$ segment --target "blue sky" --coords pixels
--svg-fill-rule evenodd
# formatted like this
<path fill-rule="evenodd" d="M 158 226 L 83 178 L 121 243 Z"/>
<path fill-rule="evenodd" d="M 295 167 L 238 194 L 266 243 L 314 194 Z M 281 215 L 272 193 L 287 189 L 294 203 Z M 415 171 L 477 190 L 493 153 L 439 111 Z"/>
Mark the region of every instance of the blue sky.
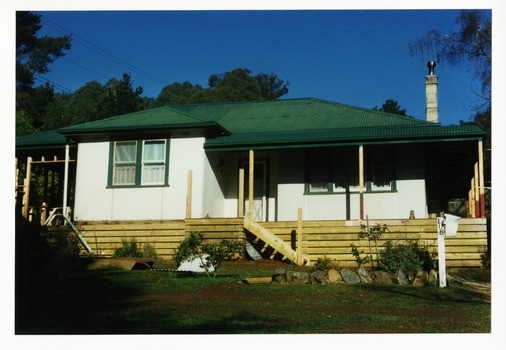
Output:
<path fill-rule="evenodd" d="M 135 86 L 143 86 L 145 96 L 156 98 L 165 84 L 187 81 L 207 87 L 207 80 L 210 74 L 230 71 L 238 67 L 251 69 L 255 73 L 276 73 L 282 79 L 289 82 L 289 93 L 282 98 L 314 97 L 366 108 L 380 106 L 387 99 L 394 99 L 414 117 L 425 118 L 425 93 L 424 78 L 427 73 L 426 61 L 419 56 L 411 57 L 407 43 L 419 38 L 431 28 L 446 32 L 459 29 L 455 21 L 460 11 L 454 10 L 331 10 L 327 11 L 283 10 L 277 11 L 81 11 L 36 12 L 42 15 L 43 29 L 41 35 L 58 36 L 73 33 L 73 45 L 65 57 L 57 60 L 50 66 L 51 72 L 43 76 L 60 86 L 74 91 L 89 81 L 96 80 L 103 84 L 113 77 L 121 78 L 123 72 L 131 73 Z M 458 123 L 460 119 L 469 121 L 476 98 L 472 90 L 478 91 L 472 75 L 464 66 L 460 67 L 438 64 L 440 120 L 442 124 Z"/>

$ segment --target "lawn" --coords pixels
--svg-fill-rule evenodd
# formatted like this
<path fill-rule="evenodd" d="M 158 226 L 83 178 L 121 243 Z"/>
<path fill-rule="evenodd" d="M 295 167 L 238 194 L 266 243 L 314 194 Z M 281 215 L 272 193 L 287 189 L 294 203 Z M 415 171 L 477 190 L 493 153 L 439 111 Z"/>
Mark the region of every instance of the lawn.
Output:
<path fill-rule="evenodd" d="M 17 282 L 16 315 L 16 334 L 257 334 L 360 333 L 489 333 L 491 329 L 491 298 L 465 286 L 453 286 L 449 288 L 372 285 L 350 285 L 338 284 L 314 285 L 245 284 L 237 281 L 250 277 L 270 276 L 278 266 L 289 266 L 268 261 L 251 262 L 224 263 L 215 280 L 204 275 L 182 276 L 175 273 L 145 270 L 130 271 L 112 270 L 99 270 L 93 271 L 77 270 L 66 273 L 63 277 L 51 279 L 44 276 L 22 276 Z M 483 273 L 477 271 L 474 278 L 482 278 Z"/>

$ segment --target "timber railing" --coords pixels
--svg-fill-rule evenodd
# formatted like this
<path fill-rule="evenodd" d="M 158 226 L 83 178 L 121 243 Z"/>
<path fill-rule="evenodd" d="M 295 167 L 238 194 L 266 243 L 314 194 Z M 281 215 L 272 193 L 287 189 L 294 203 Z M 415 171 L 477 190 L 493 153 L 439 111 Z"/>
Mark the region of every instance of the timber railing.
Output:
<path fill-rule="evenodd" d="M 175 250 L 184 239 L 193 231 L 204 232 L 205 242 L 218 242 L 224 239 L 238 239 L 244 241 L 247 237 L 242 218 L 205 218 L 167 221 L 77 222 L 76 227 L 96 255 L 112 256 L 114 249 L 122 245 L 122 240 L 129 240 L 134 237 L 137 243 L 151 243 L 161 258 L 172 259 Z M 369 242 L 365 239 L 358 239 L 361 223 L 366 223 L 358 220 L 340 221 L 304 221 L 302 227 L 302 254 L 310 259 L 312 263 L 324 256 L 337 262 L 340 267 L 356 267 L 357 263 L 351 252 L 351 243 L 364 251 L 364 255 L 369 253 Z M 486 218 L 461 218 L 456 237 L 445 237 L 446 253 L 446 262 L 448 267 L 481 267 L 488 250 Z M 383 249 L 387 240 L 400 243 L 408 241 L 416 241 L 421 245 L 427 247 L 430 253 L 437 254 L 437 236 L 436 219 L 388 220 L 379 220 L 369 219 L 370 226 L 387 224 L 388 229 L 378 241 L 378 249 Z M 281 222 L 263 222 L 259 223 L 294 249 L 297 244 L 297 234 L 298 221 L 283 221 Z"/>

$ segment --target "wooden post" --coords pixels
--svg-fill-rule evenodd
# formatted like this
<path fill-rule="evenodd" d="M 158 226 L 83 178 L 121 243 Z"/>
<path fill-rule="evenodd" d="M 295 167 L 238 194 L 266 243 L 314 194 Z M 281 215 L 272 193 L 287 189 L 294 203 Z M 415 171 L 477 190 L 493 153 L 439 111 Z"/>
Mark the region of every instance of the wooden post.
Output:
<path fill-rule="evenodd" d="M 42 226 L 46 224 L 45 223 L 47 215 L 47 206 L 46 202 L 43 202 L 42 204 L 40 216 L 40 222 Z"/>
<path fill-rule="evenodd" d="M 364 168 L 363 149 L 363 145 L 359 145 L 359 176 L 360 196 L 360 219 L 363 220 L 364 216 Z"/>
<path fill-rule="evenodd" d="M 474 199 L 475 203 L 475 207 L 476 217 L 480 217 L 480 213 L 479 190 L 479 181 L 478 166 L 478 162 L 476 162 L 474 167 L 474 171 L 475 177 L 474 175 L 475 183 L 475 197 Z"/>
<path fill-rule="evenodd" d="M 63 215 L 67 217 L 67 210 L 68 190 L 68 182 L 69 162 L 69 145 L 67 144 L 65 148 L 65 161 L 64 176 L 63 197 Z"/>
<path fill-rule="evenodd" d="M 28 157 L 27 160 L 26 170 L 26 174 L 24 186 L 24 193 L 25 191 L 23 198 L 23 208 L 22 215 L 26 218 L 28 219 L 28 212 L 30 187 L 31 177 L 31 167 L 32 157 Z"/>
<path fill-rule="evenodd" d="M 244 169 L 240 167 L 239 172 L 239 178 L 238 199 L 238 217 L 242 218 L 243 216 L 244 218 Z"/>
<path fill-rule="evenodd" d="M 467 211 L 467 216 L 468 218 L 472 217 L 472 212 L 471 208 L 473 204 L 473 201 L 472 192 L 473 191 L 469 190 L 468 195 L 468 199 L 466 207 Z"/>
<path fill-rule="evenodd" d="M 480 215 L 483 219 L 485 216 L 485 198 L 484 171 L 484 167 L 483 146 L 483 142 L 481 139 L 478 143 L 479 168 L 479 191 L 480 211 Z"/>
<path fill-rule="evenodd" d="M 474 176 L 471 180 L 471 201 L 470 205 L 471 209 L 471 216 L 472 218 L 476 218 L 476 207 L 474 202 L 475 194 L 475 181 Z"/>
<path fill-rule="evenodd" d="M 302 256 L 302 208 L 298 208 L 297 215 L 298 224 L 297 227 L 297 245 L 296 249 L 297 253 L 297 263 L 298 265 L 302 265 L 303 261 Z"/>
<path fill-rule="evenodd" d="M 248 213 L 248 217 L 250 221 L 253 221 L 253 201 L 254 179 L 254 151 L 250 149 L 249 156 L 249 196 L 248 201 L 249 199 Z"/>
<path fill-rule="evenodd" d="M 192 194 L 192 170 L 188 170 L 187 192 L 186 209 L 186 218 L 191 218 L 191 214 Z"/>

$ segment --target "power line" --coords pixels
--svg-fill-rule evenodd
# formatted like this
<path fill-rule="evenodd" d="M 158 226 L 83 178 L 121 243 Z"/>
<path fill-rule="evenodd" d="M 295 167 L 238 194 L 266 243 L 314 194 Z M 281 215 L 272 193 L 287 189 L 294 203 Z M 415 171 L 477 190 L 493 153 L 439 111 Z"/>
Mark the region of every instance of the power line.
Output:
<path fill-rule="evenodd" d="M 42 23 L 65 35 L 69 33 L 74 37 L 78 39 L 84 46 L 108 59 L 112 60 L 116 63 L 133 70 L 158 83 L 164 86 L 170 84 L 162 80 L 129 63 L 113 54 L 108 52 L 82 37 L 65 28 L 51 20 L 45 17 L 43 17 Z M 47 20 L 56 26 L 64 30 L 64 32 L 56 28 L 50 24 L 46 22 Z"/>
<path fill-rule="evenodd" d="M 63 90 L 66 90 L 71 93 L 75 93 L 76 92 L 72 90 L 50 80 L 39 75 L 35 73 L 34 74 L 36 78 L 36 79 L 42 82 L 46 81 L 50 83 L 55 85 L 55 86 L 59 87 L 59 88 L 62 92 L 66 92 Z"/>

